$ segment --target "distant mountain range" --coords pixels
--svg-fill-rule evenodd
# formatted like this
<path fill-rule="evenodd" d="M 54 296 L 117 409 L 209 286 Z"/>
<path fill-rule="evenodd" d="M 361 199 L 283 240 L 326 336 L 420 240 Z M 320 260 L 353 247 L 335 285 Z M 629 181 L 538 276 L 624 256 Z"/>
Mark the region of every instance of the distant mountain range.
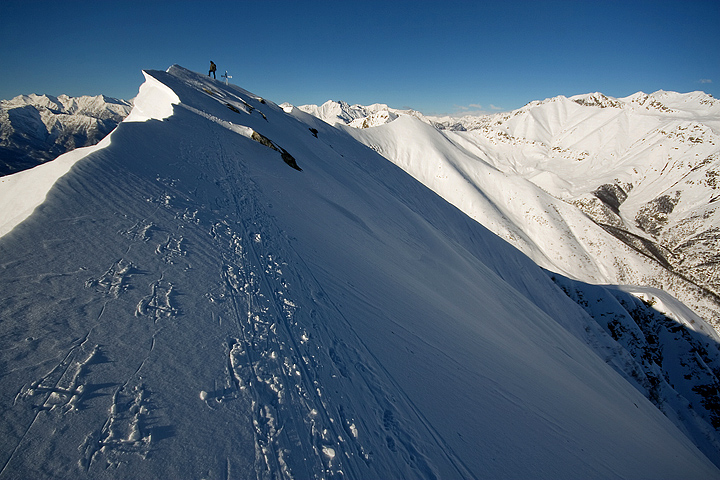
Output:
<path fill-rule="evenodd" d="M 132 107 L 132 102 L 112 98 L 101 95 L 95 96 L 70 97 L 66 95 L 55 96 L 30 94 L 18 96 L 10 100 L 0 100 L 0 176 L 17 172 L 51 160 L 64 153 L 79 147 L 94 145 L 114 129 L 129 113 Z"/>

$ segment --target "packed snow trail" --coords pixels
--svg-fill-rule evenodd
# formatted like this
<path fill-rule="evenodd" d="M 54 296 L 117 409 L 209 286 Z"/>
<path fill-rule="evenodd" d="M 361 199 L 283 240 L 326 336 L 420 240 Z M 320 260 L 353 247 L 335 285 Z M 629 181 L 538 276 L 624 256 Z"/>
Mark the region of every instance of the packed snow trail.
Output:
<path fill-rule="evenodd" d="M 524 478 L 718 478 L 720 473 L 669 420 L 580 340 L 592 321 L 536 265 L 372 151 L 337 130 L 300 122 L 267 100 L 176 66 L 167 72 L 149 71 L 140 109 L 114 132 L 108 145 L 79 160 L 53 187 L 33 214 L 0 239 L 0 373 L 0 478 L 28 477 L 125 478 Z M 283 152 L 293 156 L 302 171 L 290 167 Z"/>

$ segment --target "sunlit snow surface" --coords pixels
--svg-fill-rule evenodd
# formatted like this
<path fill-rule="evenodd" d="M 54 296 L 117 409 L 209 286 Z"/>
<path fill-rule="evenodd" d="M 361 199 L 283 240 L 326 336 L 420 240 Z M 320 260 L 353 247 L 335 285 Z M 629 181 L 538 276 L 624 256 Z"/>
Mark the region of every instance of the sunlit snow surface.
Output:
<path fill-rule="evenodd" d="M 595 351 L 616 345 L 536 264 L 379 155 L 332 126 L 298 120 L 268 100 L 175 66 L 164 72 L 150 70 L 135 105 L 140 107 L 101 147 L 91 150 L 54 183 L 34 212 L 0 239 L 0 466 L 0 478 L 716 478 L 720 473 L 683 432 Z M 289 167 L 289 155 L 303 171 Z"/>
<path fill-rule="evenodd" d="M 703 92 L 680 93 L 659 91 L 649 95 L 641 92 L 619 100 L 597 93 L 535 101 L 516 111 L 478 117 L 446 118 L 425 117 L 414 111 L 395 110 L 384 105 L 361 106 L 329 101 L 319 106 L 284 107 L 299 118 L 306 112 L 336 125 L 393 162 L 457 207 L 549 270 L 590 283 L 650 285 L 667 291 L 691 307 L 720 331 L 720 200 L 718 176 L 720 169 L 720 102 Z"/>

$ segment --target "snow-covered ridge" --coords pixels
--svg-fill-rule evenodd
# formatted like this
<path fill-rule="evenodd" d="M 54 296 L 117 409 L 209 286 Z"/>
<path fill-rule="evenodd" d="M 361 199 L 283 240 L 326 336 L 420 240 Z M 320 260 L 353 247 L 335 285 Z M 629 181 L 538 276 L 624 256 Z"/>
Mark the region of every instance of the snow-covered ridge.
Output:
<path fill-rule="evenodd" d="M 3 107 L 10 111 L 19 108 L 25 108 L 35 111 L 39 109 L 43 112 L 42 121 L 52 124 L 55 131 L 62 128 L 76 136 L 83 131 L 82 127 L 87 125 L 87 119 L 104 120 L 105 124 L 113 128 L 122 121 L 145 121 L 151 119 L 163 120 L 172 114 L 172 105 L 179 101 L 172 91 L 143 72 L 147 81 L 142 84 L 133 104 L 101 95 L 95 96 L 70 97 L 63 95 L 56 97 L 35 94 L 18 96 L 9 101 L 0 101 L 0 115 Z M 91 137 L 88 141 L 94 143 L 89 146 L 78 148 L 73 144 L 64 146 L 68 151 L 53 161 L 40 164 L 29 170 L 20 171 L 0 178 L 0 202 L 4 207 L 0 212 L 0 237 L 6 234 L 23 221 L 44 201 L 48 192 L 59 179 L 70 171 L 74 164 L 91 153 L 110 145 L 111 138 L 106 131 L 104 136 L 97 139 Z M 53 149 L 61 148 L 56 139 Z M 16 159 L 12 161 L 13 167 L 17 165 Z"/>
<path fill-rule="evenodd" d="M 0 240 L 0 342 L 2 430 L 0 479 L 24 476 L 94 478 L 117 475 L 133 478 L 564 478 L 719 478 L 716 394 L 712 393 L 720 357 L 715 337 L 702 333 L 702 321 L 691 312 L 679 315 L 672 299 L 650 289 L 632 292 L 664 307 L 665 316 L 620 289 L 588 285 L 543 271 L 535 263 L 352 136 L 358 132 L 413 129 L 425 136 L 423 146 L 439 150 L 433 127 L 406 114 L 376 129 L 335 128 L 301 111 L 290 111 L 240 88 L 173 65 L 167 72 L 147 71 L 138 116 L 153 121 L 123 121 L 102 147 L 88 154 L 54 184 L 40 208 Z"/>
<path fill-rule="evenodd" d="M 0 237 L 9 233 L 18 225 L 24 221 L 45 201 L 47 194 L 59 179 L 69 172 L 76 163 L 87 155 L 110 144 L 110 136 L 106 136 L 96 145 L 74 149 L 52 161 L 13 174 L 0 177 L 0 205 L 4 206 L 0 210 Z"/>
<path fill-rule="evenodd" d="M 476 116 L 472 115 L 456 116 L 427 116 L 413 110 L 394 109 L 385 104 L 361 105 L 350 105 L 342 101 L 328 101 L 322 105 L 304 105 L 295 107 L 331 124 L 344 124 L 359 128 L 366 128 L 391 121 L 401 115 L 410 115 L 443 129 L 464 131 L 477 129 L 500 123 L 512 117 L 542 105 L 571 101 L 586 107 L 625 109 L 636 113 L 649 112 L 673 113 L 677 116 L 689 115 L 711 120 L 720 114 L 720 101 L 701 91 L 684 93 L 670 92 L 661 90 L 650 94 L 638 92 L 627 97 L 616 98 L 605 95 L 599 92 L 568 97 L 561 95 L 543 100 L 532 101 L 520 109 L 509 112 Z M 381 112 L 388 118 L 385 122 L 363 121 Z M 282 104 L 288 109 L 294 108 L 289 104 Z"/>

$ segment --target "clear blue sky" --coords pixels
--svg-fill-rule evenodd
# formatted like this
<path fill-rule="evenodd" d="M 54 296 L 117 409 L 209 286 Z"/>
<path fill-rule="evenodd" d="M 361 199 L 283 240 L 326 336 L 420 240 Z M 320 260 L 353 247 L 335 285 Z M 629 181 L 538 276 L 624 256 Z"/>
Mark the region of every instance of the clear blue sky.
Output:
<path fill-rule="evenodd" d="M 0 5 L 0 98 L 7 99 L 20 94 L 107 95 L 120 98 L 134 98 L 143 79 L 141 69 L 166 69 L 173 64 L 206 73 L 210 59 L 233 76 L 232 82 L 278 103 L 319 104 L 329 99 L 365 104 L 381 102 L 396 108 L 410 107 L 429 114 L 454 113 L 470 110 L 511 110 L 533 100 L 598 91 L 616 97 L 662 89 L 683 92 L 702 90 L 720 98 L 720 0 L 704 1 L 421 1 L 274 1 L 270 0 L 202 1 L 65 1 L 1 0 Z"/>

